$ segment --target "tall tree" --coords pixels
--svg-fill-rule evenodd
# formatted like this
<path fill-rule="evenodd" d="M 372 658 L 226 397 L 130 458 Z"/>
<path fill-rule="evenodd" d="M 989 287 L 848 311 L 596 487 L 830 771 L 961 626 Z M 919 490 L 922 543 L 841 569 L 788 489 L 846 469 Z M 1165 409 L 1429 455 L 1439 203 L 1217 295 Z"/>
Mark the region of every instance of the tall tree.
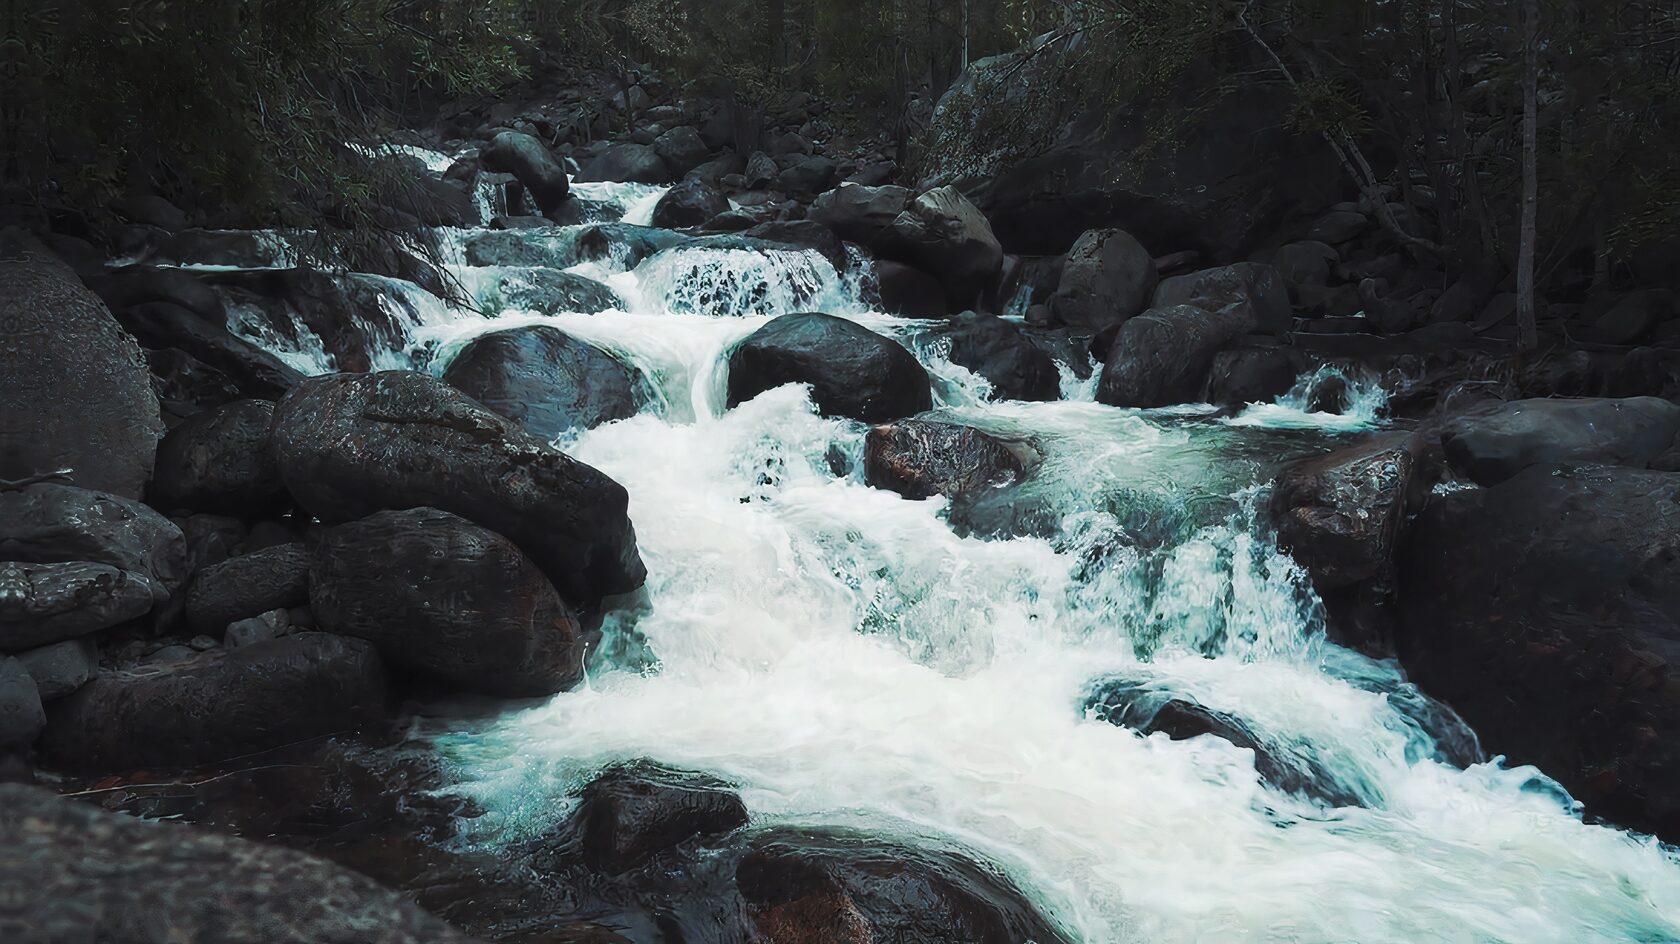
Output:
<path fill-rule="evenodd" d="M 1520 347 L 1530 351 L 1538 346 L 1535 273 L 1538 211 L 1538 158 L 1539 0 L 1521 0 L 1524 71 L 1523 88 L 1522 199 L 1517 280 L 1518 298 L 1517 316 Z"/>

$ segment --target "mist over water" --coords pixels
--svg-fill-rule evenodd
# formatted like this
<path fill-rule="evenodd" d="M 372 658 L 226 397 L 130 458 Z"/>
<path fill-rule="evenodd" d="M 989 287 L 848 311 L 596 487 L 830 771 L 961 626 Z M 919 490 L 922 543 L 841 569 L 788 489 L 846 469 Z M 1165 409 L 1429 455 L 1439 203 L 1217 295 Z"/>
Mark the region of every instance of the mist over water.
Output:
<path fill-rule="evenodd" d="M 1066 370 L 1061 403 L 992 402 L 986 382 L 948 361 L 926 326 L 872 311 L 864 269 L 838 273 L 816 253 L 678 248 L 629 266 L 607 258 L 570 267 L 615 289 L 624 308 L 591 315 L 500 310 L 497 318 L 389 286 L 390 317 L 406 331 L 375 363 L 440 371 L 469 340 L 489 330 L 547 322 L 637 367 L 657 393 L 643 414 L 569 438 L 559 445 L 623 483 L 649 575 L 645 607 L 612 616 L 582 688 L 484 722 L 440 722 L 417 734 L 443 752 L 465 793 L 488 812 L 470 825 L 472 841 L 493 845 L 545 830 L 565 815 L 574 792 L 606 763 L 639 756 L 711 772 L 737 783 L 756 824 L 853 825 L 887 838 L 958 843 L 1001 868 L 1074 938 L 1082 941 L 1647 942 L 1680 939 L 1680 864 L 1653 840 L 1582 823 L 1565 794 L 1534 770 L 1447 763 L 1470 739 L 1452 716 L 1406 684 L 1397 670 L 1329 643 L 1322 608 L 1301 570 L 1274 545 L 1260 510 L 1274 469 L 1382 424 L 1381 386 L 1351 376 L 1352 408 L 1338 416 L 1309 410 L 1310 377 L 1288 396 L 1221 418 L 1210 409 L 1122 410 L 1091 403 L 1094 384 Z M 934 375 L 937 414 L 1012 441 L 1038 458 L 1026 480 L 960 508 L 941 498 L 912 502 L 862 481 L 863 424 L 819 417 L 804 387 L 786 386 L 725 410 L 726 361 L 731 347 L 773 317 L 803 310 L 826 310 L 903 341 Z M 1144 737 L 1101 718 L 1093 699 L 1116 684 L 1183 698 L 1242 721 L 1269 750 L 1318 772 L 1352 800 L 1334 807 L 1262 782 L 1253 752 L 1214 738 Z M 236 311 L 235 330 L 312 373 L 333 368 L 318 342 Z M 461 265 L 464 285 L 489 285 L 495 273 Z M 624 201 L 630 214 L 642 211 L 650 191 Z M 527 237 L 565 241 L 566 229 Z"/>

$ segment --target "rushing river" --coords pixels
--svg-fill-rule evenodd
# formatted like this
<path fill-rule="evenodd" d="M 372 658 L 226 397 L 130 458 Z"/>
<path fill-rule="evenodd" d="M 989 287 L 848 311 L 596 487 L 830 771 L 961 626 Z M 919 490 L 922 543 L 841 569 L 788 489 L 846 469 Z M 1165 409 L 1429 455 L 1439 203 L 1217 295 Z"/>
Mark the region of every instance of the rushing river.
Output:
<path fill-rule="evenodd" d="M 852 825 L 886 837 L 954 843 L 999 866 L 1075 939 L 1090 942 L 1648 942 L 1680 939 L 1680 863 L 1652 840 L 1583 823 L 1565 794 L 1535 770 L 1448 763 L 1475 750 L 1454 717 L 1407 686 L 1397 670 L 1326 642 L 1321 608 L 1298 567 L 1276 548 L 1256 510 L 1275 467 L 1380 425 L 1381 391 L 1362 386 L 1348 416 L 1306 414 L 1299 393 L 1225 418 L 1204 407 L 1138 413 L 1091 403 L 1093 384 L 1068 366 L 1061 403 L 991 402 L 985 381 L 946 361 L 921 324 L 871 311 L 866 266 L 839 274 L 815 253 L 690 250 L 627 267 L 606 260 L 573 267 L 619 292 L 624 310 L 592 314 L 483 313 L 447 305 L 402 282 L 390 288 L 408 335 L 375 363 L 440 371 L 471 337 L 517 323 L 548 322 L 640 368 L 653 392 L 643 413 L 559 444 L 624 484 L 649 576 L 644 607 L 610 620 L 581 689 L 481 722 L 425 732 L 487 815 L 474 824 L 474 839 L 495 844 L 544 828 L 567 812 L 567 799 L 604 764 L 637 756 L 714 773 L 737 783 L 756 823 Z M 997 537 L 966 536 L 945 500 L 910 501 L 862 482 L 863 425 L 818 417 L 804 388 L 785 386 L 728 411 L 724 395 L 729 348 L 773 316 L 818 309 L 853 319 L 912 347 L 935 379 L 936 412 L 1030 446 L 1041 458 L 1027 483 L 964 514 L 1032 520 Z M 1263 784 L 1252 752 L 1214 738 L 1144 737 L 1101 718 L 1092 698 L 1118 685 L 1186 698 L 1241 720 L 1268 748 L 1331 781 L 1346 804 L 1325 804 Z M 331 370 L 331 360 L 300 325 L 286 334 L 236 311 L 235 328 L 310 371 Z M 626 185 L 590 185 L 590 197 L 644 221 L 660 191 Z M 506 274 L 456 267 L 465 286 L 489 286 Z M 563 242 L 566 232 L 536 230 L 520 238 Z"/>

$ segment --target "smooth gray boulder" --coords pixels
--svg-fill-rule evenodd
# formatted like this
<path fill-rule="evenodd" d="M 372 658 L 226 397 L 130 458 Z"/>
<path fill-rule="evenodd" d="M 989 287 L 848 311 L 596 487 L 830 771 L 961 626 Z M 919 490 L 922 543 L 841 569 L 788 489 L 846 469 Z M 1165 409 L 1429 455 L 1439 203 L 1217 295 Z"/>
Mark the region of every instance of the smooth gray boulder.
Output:
<path fill-rule="evenodd" d="M 1489 404 L 1449 419 L 1442 427 L 1441 443 L 1452 470 L 1486 487 L 1507 480 L 1529 466 L 1576 462 L 1645 467 L 1672 447 L 1680 430 L 1680 405 L 1654 397 L 1627 398 L 1531 399 Z"/>
<path fill-rule="evenodd" d="M 1051 297 L 1050 308 L 1060 322 L 1078 330 L 1096 334 L 1138 315 L 1148 308 L 1159 279 L 1157 268 L 1147 249 L 1128 233 L 1118 229 L 1090 230 L 1082 235 L 1067 255 L 1056 293 Z"/>

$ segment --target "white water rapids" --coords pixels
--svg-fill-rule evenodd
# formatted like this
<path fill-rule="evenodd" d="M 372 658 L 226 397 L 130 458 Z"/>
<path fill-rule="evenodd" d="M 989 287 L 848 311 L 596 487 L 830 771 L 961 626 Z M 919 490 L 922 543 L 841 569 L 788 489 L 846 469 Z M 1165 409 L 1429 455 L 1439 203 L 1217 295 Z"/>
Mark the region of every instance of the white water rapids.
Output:
<path fill-rule="evenodd" d="M 626 310 L 593 314 L 414 315 L 409 346 L 388 356 L 438 372 L 472 336 L 520 323 L 548 322 L 640 368 L 658 394 L 645 412 L 559 444 L 624 484 L 649 577 L 645 612 L 611 620 L 584 687 L 487 722 L 428 734 L 488 815 L 475 824 L 485 842 L 506 840 L 551 826 L 577 788 L 606 763 L 638 756 L 713 773 L 737 783 L 756 823 L 852 825 L 889 839 L 954 841 L 1003 869 L 1072 939 L 1089 942 L 1648 942 L 1680 939 L 1680 863 L 1653 840 L 1583 823 L 1558 789 L 1534 771 L 1484 763 L 1464 771 L 1435 760 L 1439 727 L 1420 720 L 1419 699 L 1395 670 L 1324 641 L 1321 609 L 1297 567 L 1274 547 L 1254 512 L 1271 468 L 1378 422 L 1374 393 L 1362 390 L 1349 417 L 1306 415 L 1299 395 L 1222 420 L 1205 408 L 1138 413 L 1089 403 L 1092 386 L 1070 375 L 1062 403 L 990 403 L 985 382 L 946 361 L 920 325 L 869 311 L 859 278 L 839 275 L 814 254 L 697 250 L 616 272 L 610 262 L 575 267 L 618 291 Z M 786 387 L 725 410 L 728 349 L 770 318 L 795 310 L 829 310 L 906 341 L 934 374 L 939 412 L 1033 446 L 1044 460 L 1015 498 L 1049 524 L 1014 538 L 959 537 L 945 500 L 909 501 L 862 483 L 862 425 L 817 417 L 804 388 Z M 1252 753 L 1210 736 L 1175 742 L 1106 723 L 1085 708 L 1095 682 L 1116 675 L 1239 717 L 1267 743 L 1325 770 L 1361 803 L 1330 809 L 1261 784 Z M 320 371 L 332 366 L 301 347 L 282 353 Z M 263 344 L 275 341 L 252 324 L 234 327 Z"/>

